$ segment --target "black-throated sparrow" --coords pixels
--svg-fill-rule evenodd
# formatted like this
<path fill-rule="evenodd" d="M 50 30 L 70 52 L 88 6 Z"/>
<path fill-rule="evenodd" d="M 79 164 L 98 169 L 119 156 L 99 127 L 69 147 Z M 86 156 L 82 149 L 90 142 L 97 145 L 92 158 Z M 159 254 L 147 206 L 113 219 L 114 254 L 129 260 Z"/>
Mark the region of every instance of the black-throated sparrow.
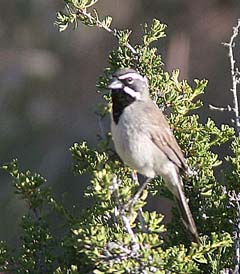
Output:
<path fill-rule="evenodd" d="M 120 157 L 127 165 L 136 170 L 141 174 L 149 178 L 153 178 L 158 175 L 162 176 L 167 186 L 175 198 L 181 211 L 184 224 L 191 234 L 194 241 L 199 242 L 199 238 L 193 218 L 183 191 L 183 184 L 179 172 L 187 174 L 189 169 L 180 147 L 179 147 L 167 121 L 161 111 L 151 99 L 149 95 L 148 80 L 133 69 L 124 68 L 119 70 L 114 73 L 108 88 L 112 90 L 111 94 L 112 98 L 112 119 L 111 130 L 115 148 Z"/>

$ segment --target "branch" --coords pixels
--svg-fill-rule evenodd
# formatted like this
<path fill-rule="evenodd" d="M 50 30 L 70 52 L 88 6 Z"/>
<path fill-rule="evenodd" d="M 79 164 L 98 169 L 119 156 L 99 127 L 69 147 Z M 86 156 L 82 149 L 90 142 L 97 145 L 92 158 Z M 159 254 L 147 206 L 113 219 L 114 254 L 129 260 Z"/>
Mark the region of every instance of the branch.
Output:
<path fill-rule="evenodd" d="M 233 27 L 233 33 L 228 43 L 222 43 L 224 46 L 228 48 L 228 55 L 230 59 L 231 74 L 232 80 L 232 86 L 231 91 L 233 95 L 233 107 L 229 105 L 225 107 L 220 107 L 212 105 L 209 105 L 209 109 L 211 110 L 225 112 L 225 111 L 234 113 L 234 117 L 233 122 L 235 126 L 237 136 L 240 136 L 240 125 L 239 106 L 237 90 L 237 85 L 240 84 L 240 72 L 238 68 L 235 64 L 236 62 L 234 56 L 234 50 L 235 44 L 234 39 L 238 36 L 240 29 L 240 19 L 238 19 L 238 21 L 237 25 Z"/>
<path fill-rule="evenodd" d="M 240 84 L 240 73 L 238 68 L 236 65 L 236 61 L 234 57 L 234 53 L 235 41 L 236 37 L 239 35 L 240 29 L 240 19 L 238 19 L 237 25 L 233 27 L 233 32 L 229 42 L 222 44 L 228 48 L 228 54 L 230 61 L 230 66 L 232 81 L 232 86 L 231 90 L 233 95 L 233 109 L 229 105 L 227 111 L 233 111 L 235 116 L 234 118 L 234 122 L 237 136 L 240 136 L 240 127 L 239 106 L 237 88 L 238 84 Z M 234 221 L 235 223 L 235 230 L 233 238 L 234 238 L 235 254 L 235 269 L 231 273 L 235 274 L 239 273 L 240 259 L 240 194 L 233 191 L 228 193 L 230 205 L 236 210 L 236 216 Z"/>
<path fill-rule="evenodd" d="M 140 248 L 137 238 L 132 229 L 130 223 L 129 219 L 122 213 L 120 213 L 121 218 L 129 235 L 130 235 L 133 243 L 133 249 L 136 253 Z"/>
<path fill-rule="evenodd" d="M 116 206 L 115 211 L 115 215 L 120 217 L 128 234 L 130 235 L 133 245 L 133 251 L 136 252 L 140 249 L 140 247 L 136 236 L 133 231 L 131 227 L 130 221 L 126 215 L 126 213 L 123 206 L 121 204 L 120 198 L 118 192 L 118 180 L 116 176 L 114 176 L 113 179 L 112 184 L 112 188 L 115 193 Z"/>
<path fill-rule="evenodd" d="M 233 28 L 233 32 L 231 37 L 229 43 L 224 43 L 222 44 L 228 48 L 228 55 L 230 59 L 231 72 L 232 80 L 232 86 L 231 90 L 233 94 L 233 106 L 235 106 L 231 109 L 234 111 L 235 116 L 234 121 L 235 119 L 235 126 L 237 135 L 240 136 L 240 123 L 239 110 L 239 106 L 237 90 L 237 85 L 240 83 L 239 78 L 239 71 L 237 67 L 236 66 L 236 61 L 234 57 L 234 52 L 233 50 L 235 46 L 235 38 L 238 36 L 240 28 L 240 19 L 238 19 L 238 22 L 236 26 L 234 27 Z"/>

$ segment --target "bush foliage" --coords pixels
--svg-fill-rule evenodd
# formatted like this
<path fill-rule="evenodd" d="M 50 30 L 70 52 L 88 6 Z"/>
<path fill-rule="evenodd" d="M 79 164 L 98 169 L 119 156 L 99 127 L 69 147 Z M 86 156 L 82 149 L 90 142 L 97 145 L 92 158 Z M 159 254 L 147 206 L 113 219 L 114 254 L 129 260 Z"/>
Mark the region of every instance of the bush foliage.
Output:
<path fill-rule="evenodd" d="M 91 199 L 92 206 L 81 211 L 74 215 L 66 210 L 45 185 L 45 180 L 41 175 L 21 171 L 16 160 L 1 167 L 13 177 L 13 186 L 17 195 L 27 203 L 28 213 L 22 218 L 20 244 L 16 250 L 11 250 L 4 242 L 0 242 L 0 270 L 4 273 L 59 273 L 97 273 L 210 273 L 215 274 L 223 272 L 227 268 L 234 268 L 235 262 L 234 235 L 239 217 L 238 198 L 240 171 L 240 140 L 235 135 L 234 129 L 225 124 L 218 128 L 210 118 L 204 123 L 200 123 L 198 115 L 193 112 L 203 105 L 198 96 L 203 93 L 207 85 L 207 80 L 194 80 L 194 85 L 179 80 L 179 70 L 168 73 L 164 70 L 162 58 L 155 46 L 165 35 L 166 25 L 154 18 L 151 25 L 144 24 L 141 43 L 133 47 L 129 42 L 131 31 L 127 30 L 121 31 L 111 28 L 112 17 L 100 18 L 97 11 L 93 9 L 96 0 L 65 0 L 65 10 L 57 13 L 56 24 L 61 32 L 72 24 L 76 27 L 80 23 L 93 27 L 98 27 L 107 31 L 117 39 L 119 46 L 109 54 L 109 65 L 99 79 L 97 89 L 106 102 L 98 106 L 97 110 L 100 121 L 109 114 L 111 107 L 110 93 L 106 89 L 109 77 L 118 67 L 132 67 L 148 77 L 151 95 L 160 108 L 169 112 L 168 120 L 194 174 L 185 185 L 185 191 L 201 237 L 201 246 L 190 242 L 177 210 L 173 208 L 173 218 L 167 226 L 163 225 L 163 216 L 156 211 L 145 210 L 150 195 L 160 195 L 172 199 L 171 195 L 164 186 L 160 177 L 150 182 L 148 187 L 133 204 L 131 201 L 139 187 L 139 180 L 131 174 L 131 170 L 122 164 L 112 149 L 110 132 L 101 132 L 97 147 L 91 147 L 85 142 L 75 143 L 70 149 L 73 159 L 74 172 L 78 177 L 86 173 L 91 176 L 85 195 L 85 199 Z M 231 156 L 226 156 L 225 160 L 229 169 L 220 171 L 220 176 L 216 177 L 216 167 L 221 167 L 221 161 L 212 148 L 226 143 L 230 145 L 232 151 Z M 50 213 L 60 215 L 65 228 L 61 233 L 53 232 L 54 224 L 48 217 Z"/>

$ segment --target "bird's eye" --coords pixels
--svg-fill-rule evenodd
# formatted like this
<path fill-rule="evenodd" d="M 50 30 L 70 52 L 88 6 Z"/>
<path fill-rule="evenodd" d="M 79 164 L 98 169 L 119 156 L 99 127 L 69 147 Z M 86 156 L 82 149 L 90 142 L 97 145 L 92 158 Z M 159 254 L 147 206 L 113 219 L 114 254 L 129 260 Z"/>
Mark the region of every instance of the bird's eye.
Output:
<path fill-rule="evenodd" d="M 132 80 L 134 79 L 130 77 L 126 79 L 126 80 L 128 84 L 132 84 L 134 80 Z"/>

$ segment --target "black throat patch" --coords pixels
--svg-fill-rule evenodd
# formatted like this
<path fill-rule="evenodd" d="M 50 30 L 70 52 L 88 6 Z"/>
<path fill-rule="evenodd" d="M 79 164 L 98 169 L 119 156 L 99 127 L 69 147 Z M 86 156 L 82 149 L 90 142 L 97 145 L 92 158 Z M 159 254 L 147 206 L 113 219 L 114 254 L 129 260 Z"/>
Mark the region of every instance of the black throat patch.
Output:
<path fill-rule="evenodd" d="M 112 90 L 111 94 L 112 100 L 112 107 L 113 119 L 116 124 L 118 124 L 119 120 L 120 117 L 125 107 L 129 106 L 129 105 L 135 101 L 135 98 L 134 98 L 128 94 L 127 94 L 122 90 Z"/>

